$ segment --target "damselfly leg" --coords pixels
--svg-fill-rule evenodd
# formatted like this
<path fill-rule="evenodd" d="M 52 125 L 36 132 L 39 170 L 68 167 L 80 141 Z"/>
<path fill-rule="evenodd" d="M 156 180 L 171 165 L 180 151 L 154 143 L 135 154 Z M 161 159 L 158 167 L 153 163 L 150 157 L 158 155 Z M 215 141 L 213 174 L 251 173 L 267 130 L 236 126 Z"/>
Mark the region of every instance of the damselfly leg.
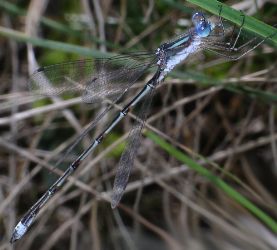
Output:
<path fill-rule="evenodd" d="M 223 22 L 223 18 L 221 16 L 222 10 L 221 6 L 219 13 L 219 19 L 214 26 L 218 28 L 214 30 L 213 35 L 207 37 L 202 45 L 204 49 L 211 51 L 216 54 L 229 60 L 238 60 L 247 54 L 254 50 L 269 39 L 275 36 L 277 32 L 274 32 L 268 36 L 264 38 L 260 38 L 256 36 L 252 37 L 252 38 L 245 42 L 241 41 L 244 35 L 242 35 L 243 28 L 245 21 L 245 16 L 242 12 L 241 16 L 242 20 L 237 30 L 235 25 L 231 28 L 226 28 Z"/>

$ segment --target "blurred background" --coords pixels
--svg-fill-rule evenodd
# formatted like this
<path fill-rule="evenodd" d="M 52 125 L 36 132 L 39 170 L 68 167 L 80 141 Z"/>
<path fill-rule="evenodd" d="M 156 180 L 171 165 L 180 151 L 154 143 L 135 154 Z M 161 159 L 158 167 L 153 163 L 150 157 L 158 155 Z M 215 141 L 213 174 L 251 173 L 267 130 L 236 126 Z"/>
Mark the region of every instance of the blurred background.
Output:
<path fill-rule="evenodd" d="M 57 168 L 53 167 L 65 151 L 87 126 L 105 107 L 106 103 L 85 104 L 78 95 L 69 95 L 64 98 L 52 99 L 34 95 L 28 89 L 28 78 L 37 67 L 79 59 L 101 57 L 137 51 L 153 51 L 162 43 L 182 33 L 191 26 L 191 14 L 200 8 L 182 0 L 135 0 L 131 1 L 95 0 L 68 1 L 62 0 L 5 1 L 0 0 L 0 208 L 0 249 L 139 249 L 277 249 L 277 238 L 272 229 L 210 181 L 166 152 L 146 135 L 142 137 L 141 144 L 127 188 L 119 207 L 113 210 L 105 198 L 110 195 L 116 168 L 126 144 L 126 139 L 134 121 L 130 116 L 123 120 L 85 162 L 74 176 L 45 208 L 25 237 L 14 245 L 10 245 L 9 241 L 14 227 L 27 210 L 45 191 L 112 118 L 118 107 L 104 118 L 74 149 Z M 200 164 L 229 185 L 271 218 L 276 220 L 277 169 L 276 96 L 277 73 L 276 68 L 276 47 L 266 42 L 237 61 L 229 61 L 210 52 L 201 52 L 176 69 L 157 89 L 146 125 L 148 131 L 153 131 L 187 154 L 190 158 Z M 223 1 L 228 5 L 271 25 L 277 24 L 277 1 L 273 0 Z M 148 72 L 131 90 L 126 97 L 124 103 L 139 91 L 152 72 Z M 245 35 L 243 39 L 251 39 Z"/>

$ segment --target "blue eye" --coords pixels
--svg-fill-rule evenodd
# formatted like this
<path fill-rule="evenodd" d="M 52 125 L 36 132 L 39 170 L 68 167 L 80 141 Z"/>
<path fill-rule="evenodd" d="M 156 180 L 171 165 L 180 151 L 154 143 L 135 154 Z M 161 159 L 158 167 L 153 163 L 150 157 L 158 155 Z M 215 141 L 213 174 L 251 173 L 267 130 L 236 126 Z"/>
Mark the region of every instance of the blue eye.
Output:
<path fill-rule="evenodd" d="M 195 27 L 195 31 L 198 36 L 202 37 L 206 37 L 210 34 L 212 29 L 210 24 L 206 19 L 203 13 L 199 12 L 196 12 L 192 17 L 192 21 Z"/>
<path fill-rule="evenodd" d="M 195 27 L 195 32 L 196 32 L 198 36 L 202 37 L 206 37 L 210 35 L 211 31 L 211 26 L 209 22 L 205 21 L 198 23 Z"/>
<path fill-rule="evenodd" d="M 203 14 L 204 13 L 198 12 L 197 12 L 193 14 L 192 19 L 193 24 L 196 26 L 203 22 L 206 22 L 205 18 Z"/>

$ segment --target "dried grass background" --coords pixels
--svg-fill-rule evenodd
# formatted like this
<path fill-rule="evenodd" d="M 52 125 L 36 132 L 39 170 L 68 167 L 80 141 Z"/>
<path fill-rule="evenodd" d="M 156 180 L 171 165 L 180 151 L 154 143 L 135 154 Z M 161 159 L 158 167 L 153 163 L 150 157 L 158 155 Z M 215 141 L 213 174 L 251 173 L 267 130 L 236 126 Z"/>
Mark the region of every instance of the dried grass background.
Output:
<path fill-rule="evenodd" d="M 132 115 L 123 120 L 94 154 L 90 155 L 70 180 L 45 208 L 24 238 L 12 246 L 9 241 L 14 226 L 33 203 L 46 191 L 49 186 L 103 128 L 112 117 L 112 113 L 83 139 L 77 147 L 58 168 L 52 168 L 66 149 L 104 107 L 105 103 L 87 105 L 77 96 L 50 99 L 32 95 L 28 90 L 27 82 L 30 74 L 40 65 L 46 65 L 86 57 L 77 51 L 68 52 L 46 48 L 0 36 L 0 249 L 41 249 L 152 249 L 277 249 L 277 239 L 274 231 L 205 178 L 167 153 L 146 136 L 142 137 L 141 146 L 125 194 L 119 207 L 113 211 L 108 201 L 117 165 L 130 129 L 134 122 Z M 276 97 L 277 75 L 276 66 L 276 48 L 266 43 L 237 62 L 228 62 L 210 53 L 201 53 L 176 70 L 183 77 L 171 76 L 157 89 L 145 129 L 166 138 L 227 183 L 276 221 L 277 168 Z M 30 37 L 36 37 L 86 47 L 103 54 L 110 52 L 153 50 L 163 42 L 184 31 L 190 23 L 191 13 L 198 8 L 183 1 L 128 1 L 96 0 L 68 1 L 35 0 L 31 1 L 0 1 L 0 26 L 11 30 L 19 31 Z M 242 1 L 224 1 L 228 5 L 272 25 L 277 23 L 277 1 L 246 0 Z M 137 83 L 125 100 L 129 100 L 144 84 L 146 77 Z M 207 160 L 201 161 L 199 155 Z"/>

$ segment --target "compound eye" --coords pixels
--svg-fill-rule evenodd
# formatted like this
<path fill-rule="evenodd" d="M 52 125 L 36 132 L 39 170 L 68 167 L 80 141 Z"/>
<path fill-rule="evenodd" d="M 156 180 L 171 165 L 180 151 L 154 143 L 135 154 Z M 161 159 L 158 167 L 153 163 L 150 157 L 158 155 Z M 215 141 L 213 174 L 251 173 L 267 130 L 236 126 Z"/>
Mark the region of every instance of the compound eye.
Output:
<path fill-rule="evenodd" d="M 206 21 L 205 21 L 198 23 L 195 27 L 195 31 L 198 36 L 202 37 L 206 37 L 210 35 L 212 29 L 210 23 Z"/>
<path fill-rule="evenodd" d="M 199 37 L 206 37 L 210 35 L 212 28 L 210 22 L 207 20 L 202 12 L 196 12 L 192 17 L 192 21 L 195 27 L 195 29 L 194 29 L 196 33 Z"/>
<path fill-rule="evenodd" d="M 195 26 L 196 26 L 203 22 L 206 22 L 205 15 L 204 17 L 203 13 L 199 12 L 196 12 L 192 17 L 192 21 Z"/>

